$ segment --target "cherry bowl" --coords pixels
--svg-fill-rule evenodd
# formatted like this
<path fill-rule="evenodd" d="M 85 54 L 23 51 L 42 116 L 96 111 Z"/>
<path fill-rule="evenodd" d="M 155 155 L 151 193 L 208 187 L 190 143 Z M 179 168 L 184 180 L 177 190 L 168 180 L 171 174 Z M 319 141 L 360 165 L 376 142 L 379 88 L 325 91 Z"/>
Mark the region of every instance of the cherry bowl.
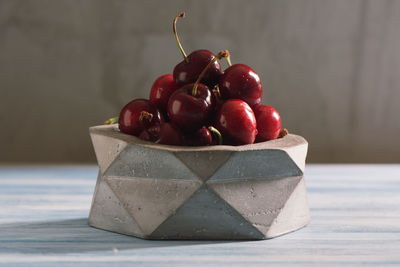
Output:
<path fill-rule="evenodd" d="M 304 176 L 304 170 L 308 144 L 303 137 L 292 134 L 271 141 L 239 146 L 214 146 L 192 147 L 160 145 L 142 140 L 134 136 L 121 133 L 115 124 L 90 127 L 90 133 L 99 167 L 99 172 L 88 221 L 91 226 L 110 231 L 147 239 L 162 239 L 255 240 L 272 238 L 301 228 L 308 224 L 310 218 Z"/>

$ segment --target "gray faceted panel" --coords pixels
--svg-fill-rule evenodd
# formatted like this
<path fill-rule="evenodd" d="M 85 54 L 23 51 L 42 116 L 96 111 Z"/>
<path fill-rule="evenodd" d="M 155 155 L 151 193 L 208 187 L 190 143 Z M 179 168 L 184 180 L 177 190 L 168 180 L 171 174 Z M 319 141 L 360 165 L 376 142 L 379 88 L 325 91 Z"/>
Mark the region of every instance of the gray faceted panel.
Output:
<path fill-rule="evenodd" d="M 300 177 L 289 177 L 271 180 L 252 180 L 246 181 L 216 182 L 208 184 L 217 194 L 263 233 L 267 233 L 271 225 L 281 212 L 287 201 L 299 183 L 302 179 L 301 175 Z"/>
<path fill-rule="evenodd" d="M 105 180 L 120 201 L 124 208 L 138 224 L 144 235 L 147 235 L 154 231 L 159 225 L 179 208 L 201 185 L 201 182 L 196 180 L 186 180 L 158 179 L 115 177 L 107 177 Z"/>
<path fill-rule="evenodd" d="M 235 152 L 223 166 L 219 168 L 216 172 L 207 182 L 218 181 L 242 180 L 255 179 L 274 179 L 282 177 L 299 176 L 303 175 L 302 172 L 285 151 L 274 149 L 267 150 L 245 151 Z"/>
<path fill-rule="evenodd" d="M 167 179 L 186 179 L 197 180 L 200 179 L 171 152 L 163 150 L 158 150 L 136 145 L 129 144 L 118 156 L 106 171 L 103 176 L 133 177 Z"/>
<path fill-rule="evenodd" d="M 117 232 L 130 235 L 143 236 L 143 233 L 139 226 L 129 213 L 125 210 L 124 206 L 109 187 L 105 181 L 101 181 L 98 186 L 96 194 L 93 200 L 92 206 L 90 211 L 89 220 L 89 224 L 97 228 L 106 229 L 110 231 Z"/>
<path fill-rule="evenodd" d="M 232 153 L 231 151 L 180 151 L 175 153 L 176 157 L 182 161 L 186 166 L 202 180 L 205 181 L 209 179 L 230 157 Z"/>
<path fill-rule="evenodd" d="M 305 161 L 307 153 L 308 148 L 308 144 L 306 143 L 302 143 L 295 145 L 282 148 L 282 150 L 286 152 L 293 161 L 299 168 L 302 172 L 304 172 L 305 166 Z"/>
<path fill-rule="evenodd" d="M 247 221 L 235 210 L 213 192 L 213 191 L 204 186 L 197 191 L 172 215 L 157 228 L 149 237 L 153 239 L 240 239 L 244 240 L 255 239 L 265 239 L 264 235 Z"/>
<path fill-rule="evenodd" d="M 304 178 L 299 181 L 296 187 L 288 198 L 285 204 L 278 215 L 273 222 L 269 227 L 265 237 L 270 238 L 275 237 L 289 232 L 294 231 L 308 224 L 310 219 L 306 190 L 305 182 Z"/>
<path fill-rule="evenodd" d="M 127 144 L 125 141 L 119 139 L 104 135 L 96 134 L 92 134 L 91 137 L 95 150 L 96 157 L 99 165 L 100 172 L 103 173 L 112 163 L 115 159 L 125 148 Z"/>

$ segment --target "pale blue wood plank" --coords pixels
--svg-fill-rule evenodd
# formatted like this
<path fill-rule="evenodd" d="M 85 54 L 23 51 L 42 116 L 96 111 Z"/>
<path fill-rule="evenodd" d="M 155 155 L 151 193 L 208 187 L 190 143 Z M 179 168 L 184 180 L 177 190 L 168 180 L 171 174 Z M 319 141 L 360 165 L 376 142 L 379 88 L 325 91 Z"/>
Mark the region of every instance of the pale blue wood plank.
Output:
<path fill-rule="evenodd" d="M 91 228 L 87 224 L 88 212 L 97 175 L 97 166 L 29 167 L 22 168 L 10 167 L 0 167 L 0 265 L 7 266 L 129 266 L 133 263 L 146 266 L 172 265 L 177 266 L 244 266 L 264 266 L 267 262 L 272 265 L 291 264 L 296 263 L 301 266 L 320 265 L 400 265 L 400 165 L 309 165 L 306 169 L 306 177 L 311 214 L 311 223 L 304 229 L 275 239 L 263 241 L 241 242 L 181 241 L 148 241 Z"/>

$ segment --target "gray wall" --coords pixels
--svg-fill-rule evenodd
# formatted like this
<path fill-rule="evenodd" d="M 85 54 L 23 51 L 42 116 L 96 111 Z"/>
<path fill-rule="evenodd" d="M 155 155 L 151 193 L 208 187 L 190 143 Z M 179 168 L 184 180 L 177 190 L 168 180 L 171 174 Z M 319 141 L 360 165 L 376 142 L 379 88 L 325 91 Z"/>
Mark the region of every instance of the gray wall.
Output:
<path fill-rule="evenodd" d="M 95 162 L 87 128 L 117 114 L 122 106 L 133 98 L 146 97 L 155 77 L 172 71 L 174 65 L 181 59 L 172 35 L 171 21 L 178 11 L 185 10 L 188 16 L 177 25 L 186 52 L 204 47 L 216 52 L 229 48 L 234 63 L 242 62 L 251 66 L 260 74 L 264 87 L 263 103 L 276 107 L 280 113 L 284 124 L 291 132 L 305 136 L 310 141 L 309 162 L 400 162 L 400 80 L 400 1 L 381 0 L 377 1 L 347 0 L 325 1 L 312 0 L 274 1 L 166 1 L 22 0 L 0 0 L 0 162 Z"/>

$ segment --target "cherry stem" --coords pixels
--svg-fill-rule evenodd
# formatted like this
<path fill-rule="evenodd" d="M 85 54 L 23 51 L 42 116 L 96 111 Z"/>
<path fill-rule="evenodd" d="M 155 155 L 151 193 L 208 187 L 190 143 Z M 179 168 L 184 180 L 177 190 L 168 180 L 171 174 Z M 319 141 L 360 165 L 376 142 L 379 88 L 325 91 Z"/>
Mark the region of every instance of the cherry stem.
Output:
<path fill-rule="evenodd" d="M 221 133 L 215 128 L 213 126 L 209 126 L 208 129 L 209 131 L 218 137 L 218 145 L 222 145 L 223 143 L 223 141 Z"/>
<path fill-rule="evenodd" d="M 114 117 L 109 119 L 104 122 L 104 125 L 108 125 L 117 123 L 119 119 L 118 115 L 117 117 Z"/>
<path fill-rule="evenodd" d="M 233 66 L 232 65 L 230 57 L 230 54 L 226 57 L 225 58 L 229 67 Z"/>
<path fill-rule="evenodd" d="M 141 112 L 139 117 L 139 121 L 142 127 L 146 129 L 145 125 L 144 124 L 144 120 L 148 120 L 149 124 L 151 122 L 153 118 L 153 114 L 150 113 L 144 110 L 142 111 Z"/>
<path fill-rule="evenodd" d="M 228 50 L 225 50 L 218 53 L 211 62 L 210 61 L 204 69 L 203 69 L 195 83 L 192 90 L 192 95 L 195 96 L 197 95 L 197 89 L 200 82 L 203 77 L 211 65 L 214 64 L 215 61 L 219 60 L 224 57 L 225 58 L 230 56 L 228 55 L 230 55 Z"/>
<path fill-rule="evenodd" d="M 180 52 L 187 64 L 188 62 L 189 64 L 189 60 L 182 46 L 178 37 L 176 29 L 176 25 L 178 18 L 183 18 L 185 17 L 185 13 L 184 12 L 180 12 L 175 18 L 173 22 L 173 30 L 174 36 L 178 46 Z"/>
<path fill-rule="evenodd" d="M 221 95 L 219 85 L 217 84 L 214 88 L 214 90 L 216 93 L 219 99 L 220 97 L 221 99 Z"/>

